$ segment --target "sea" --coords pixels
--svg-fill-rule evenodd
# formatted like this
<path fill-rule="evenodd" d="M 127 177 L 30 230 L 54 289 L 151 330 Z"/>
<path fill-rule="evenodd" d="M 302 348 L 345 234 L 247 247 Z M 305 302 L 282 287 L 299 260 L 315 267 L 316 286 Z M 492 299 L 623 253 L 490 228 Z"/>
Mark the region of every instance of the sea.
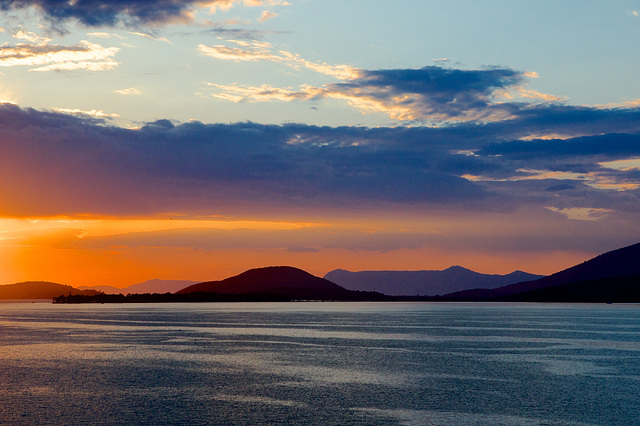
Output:
<path fill-rule="evenodd" d="M 480 303 L 369 303 L 299 302 L 291 303 L 56 304 L 46 303 L 0 303 L 0 425 L 487 425 L 640 425 L 640 305 Z"/>

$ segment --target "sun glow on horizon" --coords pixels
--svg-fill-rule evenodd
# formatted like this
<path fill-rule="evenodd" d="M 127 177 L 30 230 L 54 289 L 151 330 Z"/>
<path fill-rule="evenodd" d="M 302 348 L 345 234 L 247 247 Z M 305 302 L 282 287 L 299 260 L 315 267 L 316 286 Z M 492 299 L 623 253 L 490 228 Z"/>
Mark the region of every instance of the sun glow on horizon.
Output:
<path fill-rule="evenodd" d="M 281 265 L 298 267 L 320 277 L 333 269 L 366 270 L 441 270 L 457 265 L 483 273 L 510 273 L 517 269 L 532 273 L 549 274 L 589 258 L 590 254 L 579 251 L 557 251 L 552 253 L 527 247 L 517 248 L 509 236 L 515 226 L 525 233 L 519 220 L 506 218 L 497 225 L 490 214 L 478 213 L 474 221 L 464 220 L 453 212 L 424 215 L 379 213 L 380 215 L 328 217 L 323 221 L 305 221 L 233 220 L 219 217 L 167 218 L 44 217 L 0 219 L 0 284 L 37 280 L 52 281 L 75 286 L 108 285 L 121 288 L 155 278 L 202 281 L 228 278 L 251 268 Z M 528 221 L 532 235 L 536 233 L 538 217 Z M 562 226 L 563 216 L 548 212 L 559 222 L 557 226 Z"/>

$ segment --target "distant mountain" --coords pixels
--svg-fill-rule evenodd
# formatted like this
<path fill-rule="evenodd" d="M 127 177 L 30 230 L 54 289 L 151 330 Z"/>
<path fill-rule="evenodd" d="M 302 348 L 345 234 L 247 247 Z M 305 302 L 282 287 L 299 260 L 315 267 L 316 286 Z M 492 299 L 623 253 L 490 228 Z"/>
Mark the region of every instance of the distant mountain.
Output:
<path fill-rule="evenodd" d="M 453 266 L 445 270 L 399 271 L 368 271 L 352 272 L 340 269 L 327 273 L 324 278 L 350 290 L 371 291 L 377 291 L 387 295 L 414 295 L 429 296 L 440 295 L 468 289 L 481 288 L 495 288 L 519 282 L 541 278 L 543 275 L 535 275 L 520 271 L 516 271 L 506 275 L 495 275 L 483 274 L 458 266 Z"/>
<path fill-rule="evenodd" d="M 197 283 L 197 281 L 177 280 L 169 280 L 153 279 L 147 281 L 122 288 L 118 288 L 110 286 L 90 286 L 92 287 L 83 286 L 78 288 L 82 290 L 93 289 L 108 294 L 128 294 L 161 293 L 174 293 L 190 285 Z"/>
<path fill-rule="evenodd" d="M 80 290 L 70 286 L 49 282 L 33 281 L 31 282 L 23 282 L 14 284 L 0 285 L 0 299 L 52 299 L 61 295 L 85 295 L 90 296 L 99 294 L 99 291 L 89 290 Z"/>
<path fill-rule="evenodd" d="M 271 267 L 252 269 L 233 277 L 218 281 L 212 281 L 195 284 L 180 290 L 175 294 L 204 293 L 212 293 L 244 295 L 267 294 L 285 297 L 291 299 L 320 300 L 369 300 L 376 297 L 381 298 L 380 294 L 367 293 L 351 291 L 325 279 L 317 277 L 297 268 L 284 266 Z"/>
<path fill-rule="evenodd" d="M 625 294 L 632 295 L 640 274 L 640 243 L 605 253 L 585 262 L 543 278 L 537 280 L 527 281 L 492 289 L 476 289 L 445 294 L 445 298 L 478 300 L 487 299 L 514 300 L 529 300 L 533 297 L 541 300 L 551 301 L 553 293 L 559 298 L 568 301 L 570 295 L 579 296 L 582 292 L 587 293 L 598 294 L 602 301 L 606 301 L 608 293 L 613 295 L 615 286 L 617 294 Z M 625 289 L 621 288 L 617 283 L 624 283 Z"/>

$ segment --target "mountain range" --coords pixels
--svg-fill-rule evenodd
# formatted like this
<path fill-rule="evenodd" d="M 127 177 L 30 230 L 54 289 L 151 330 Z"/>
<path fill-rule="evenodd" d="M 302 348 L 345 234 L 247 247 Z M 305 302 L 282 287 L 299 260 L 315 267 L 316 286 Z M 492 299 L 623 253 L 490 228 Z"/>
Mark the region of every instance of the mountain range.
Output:
<path fill-rule="evenodd" d="M 292 300 L 368 300 L 384 298 L 380 293 L 352 291 L 338 285 L 325 279 L 317 277 L 307 272 L 297 268 L 286 266 L 276 266 L 249 270 L 236 276 L 219 281 L 211 281 L 192 285 L 177 292 L 177 294 L 211 293 L 226 294 L 254 294 L 271 295 Z"/>
<path fill-rule="evenodd" d="M 504 276 L 479 274 L 460 267 L 453 267 L 443 271 L 367 271 L 360 273 L 337 270 L 326 275 L 331 278 L 340 277 L 357 278 L 362 289 L 350 289 L 324 278 L 317 277 L 297 268 L 286 266 L 279 266 L 253 269 L 223 280 L 191 284 L 173 293 L 109 295 L 93 290 L 81 290 L 68 286 L 47 282 L 29 282 L 0 286 L 0 299 L 22 299 L 51 298 L 58 302 L 143 302 L 273 300 L 406 300 L 574 302 L 629 302 L 640 303 L 640 243 L 603 254 L 580 264 L 548 276 L 499 286 L 500 281 L 517 280 L 521 277 L 537 277 L 518 271 Z M 440 295 L 419 295 L 420 291 L 442 291 L 442 277 L 449 277 L 448 288 L 467 288 Z M 403 292 L 412 287 L 416 295 L 381 294 L 380 290 L 388 291 L 384 286 L 393 283 L 389 277 L 395 275 L 400 283 L 391 288 L 391 292 Z M 149 289 L 158 284 L 175 285 L 175 282 L 152 280 L 130 288 Z M 432 287 L 427 287 L 415 277 L 432 277 Z M 480 282 L 494 288 L 480 287 L 469 289 L 468 286 Z M 361 277 L 372 277 L 379 280 L 375 286 Z M 388 283 L 379 279 L 384 276 Z"/>
<path fill-rule="evenodd" d="M 85 290 L 92 289 L 106 294 L 151 293 L 174 293 L 190 285 L 198 283 L 198 281 L 178 280 L 171 280 L 154 279 L 122 288 L 119 288 L 111 286 L 81 286 L 77 289 Z"/>
<path fill-rule="evenodd" d="M 484 289 L 480 288 L 455 292 L 443 296 L 452 300 L 499 300 L 522 301 L 616 301 L 640 302 L 640 243 L 602 254 L 592 259 L 546 277 L 535 280 L 517 283 L 493 289 Z"/>
<path fill-rule="evenodd" d="M 5 285 L 0 285 L 0 299 L 4 300 L 15 299 L 50 299 L 62 295 L 77 295 L 92 296 L 101 293 L 95 290 L 82 290 L 69 286 L 50 282 L 36 281 L 18 283 Z"/>
<path fill-rule="evenodd" d="M 458 266 L 453 266 L 444 270 L 400 271 L 368 271 L 352 272 L 340 269 L 334 270 L 326 274 L 324 278 L 350 290 L 371 291 L 377 291 L 387 295 L 401 296 L 406 295 L 430 296 L 447 294 L 459 291 L 480 288 L 492 289 L 520 282 L 538 279 L 544 277 L 520 271 L 516 271 L 506 275 L 495 275 L 483 274 Z"/>

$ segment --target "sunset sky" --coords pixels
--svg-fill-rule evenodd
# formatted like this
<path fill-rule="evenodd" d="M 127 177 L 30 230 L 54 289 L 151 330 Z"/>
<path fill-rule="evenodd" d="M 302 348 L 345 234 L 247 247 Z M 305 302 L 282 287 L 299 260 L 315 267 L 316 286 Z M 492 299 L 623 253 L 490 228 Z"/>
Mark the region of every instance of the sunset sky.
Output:
<path fill-rule="evenodd" d="M 0 0 L 0 284 L 39 279 L 73 285 L 129 285 L 150 279 L 218 280 L 254 267 L 289 264 L 321 276 L 333 269 L 366 270 L 433 270 L 459 265 L 484 273 L 508 273 L 518 269 L 547 275 L 610 250 L 640 242 L 640 0 L 206 0 Z"/>

